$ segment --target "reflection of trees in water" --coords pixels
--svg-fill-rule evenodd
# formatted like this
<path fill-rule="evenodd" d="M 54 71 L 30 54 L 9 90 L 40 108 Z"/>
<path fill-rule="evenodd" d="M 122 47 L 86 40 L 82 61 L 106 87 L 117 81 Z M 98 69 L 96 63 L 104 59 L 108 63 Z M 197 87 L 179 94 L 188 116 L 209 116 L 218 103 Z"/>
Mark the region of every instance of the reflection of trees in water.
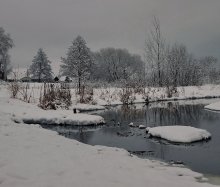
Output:
<path fill-rule="evenodd" d="M 159 108 L 154 103 L 154 107 L 148 106 L 143 106 L 129 105 L 121 106 L 121 108 L 114 109 L 106 112 L 103 116 L 109 124 L 114 125 L 120 122 L 120 124 L 132 122 L 144 122 L 147 126 L 170 125 L 188 125 L 199 126 L 199 121 L 206 119 L 210 120 L 214 120 L 219 117 L 219 116 L 204 110 L 203 111 L 204 105 L 179 105 L 178 102 L 168 102 L 164 103 L 159 103 Z"/>
<path fill-rule="evenodd" d="M 123 122 L 129 123 L 133 121 L 137 121 L 145 118 L 145 112 L 146 112 L 144 107 L 139 108 L 137 109 L 135 105 L 124 105 L 126 106 L 121 106 L 121 108 L 119 108 L 107 111 L 106 113 L 102 115 L 107 122 L 112 125 L 117 125 L 118 123 L 123 124 Z"/>
<path fill-rule="evenodd" d="M 203 110 L 203 119 L 207 121 L 211 121 L 212 122 L 213 121 L 220 120 L 220 113 L 206 110 Z"/>
<path fill-rule="evenodd" d="M 148 126 L 168 125 L 189 125 L 191 124 L 196 125 L 199 120 L 200 120 L 202 116 L 202 112 L 201 107 L 203 106 L 193 105 L 179 105 L 175 103 L 170 103 L 172 102 L 168 103 L 167 102 L 167 106 L 162 108 L 147 108 L 147 118 L 146 118 Z"/>
<path fill-rule="evenodd" d="M 136 105 L 125 105 L 121 107 L 122 116 L 121 117 L 127 121 L 130 120 L 139 119 L 143 119 L 145 116 L 145 111 L 143 107 L 139 108 L 136 107 Z"/>
<path fill-rule="evenodd" d="M 155 107 L 151 108 L 151 106 L 137 107 L 134 105 L 129 105 L 121 106 L 121 108 L 114 109 L 106 112 L 103 116 L 109 124 L 114 125 L 120 122 L 120 124 L 124 123 L 135 122 L 139 121 L 140 122 L 145 122 L 148 126 L 169 125 L 189 125 L 191 124 L 196 125 L 201 118 L 203 118 L 204 113 L 203 109 L 203 105 L 179 105 L 178 102 L 168 102 L 161 104 L 160 102 L 160 107 Z M 211 116 L 206 113 L 206 117 Z"/>

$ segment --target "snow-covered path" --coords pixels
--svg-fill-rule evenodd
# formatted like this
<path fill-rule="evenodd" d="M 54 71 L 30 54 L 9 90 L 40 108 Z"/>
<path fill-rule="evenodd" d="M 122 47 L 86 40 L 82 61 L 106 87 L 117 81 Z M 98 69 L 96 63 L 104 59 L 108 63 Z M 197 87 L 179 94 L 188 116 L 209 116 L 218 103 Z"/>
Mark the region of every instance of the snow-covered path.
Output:
<path fill-rule="evenodd" d="M 44 129 L 36 125 L 16 124 L 11 119 L 11 115 L 16 111 L 3 110 L 10 107 L 12 100 L 5 95 L 6 91 L 1 89 L 0 92 L 0 177 L 0 186 L 3 187 L 52 187 L 70 186 L 79 187 L 85 187 L 89 186 L 94 187 L 109 187 L 116 186 L 125 187 L 142 186 L 157 187 L 161 186 L 168 187 L 183 187 L 188 186 L 193 187 L 214 186 L 207 183 L 198 183 L 195 178 L 201 178 L 202 175 L 185 168 L 172 167 L 158 161 L 152 161 L 145 159 L 141 159 L 131 155 L 126 151 L 121 149 L 86 145 L 73 140 L 67 139 L 59 135 L 55 132 Z"/>

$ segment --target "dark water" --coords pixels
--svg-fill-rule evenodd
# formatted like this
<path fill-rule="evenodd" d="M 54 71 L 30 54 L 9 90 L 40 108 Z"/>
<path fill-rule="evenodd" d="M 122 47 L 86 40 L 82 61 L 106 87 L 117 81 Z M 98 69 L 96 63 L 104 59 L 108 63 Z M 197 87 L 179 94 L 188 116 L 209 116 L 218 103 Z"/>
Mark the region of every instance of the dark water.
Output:
<path fill-rule="evenodd" d="M 102 145 L 123 148 L 134 153 L 139 155 L 140 157 L 158 159 L 163 160 L 168 162 L 172 161 L 180 161 L 193 170 L 205 174 L 220 175 L 220 113 L 211 112 L 204 109 L 204 102 L 207 104 L 213 102 L 213 100 L 203 100 L 199 101 L 189 101 L 180 103 L 178 102 L 169 102 L 153 104 L 146 106 L 142 104 L 131 106 L 120 106 L 106 110 L 108 111 L 97 113 L 104 117 L 107 123 L 105 126 L 89 129 L 82 129 L 80 130 L 69 127 L 53 127 L 53 130 L 57 131 L 62 135 L 69 138 L 75 139 L 87 144 L 96 145 Z M 127 125 L 131 122 L 138 125 L 146 125 L 147 127 L 169 125 L 187 125 L 208 130 L 212 135 L 212 139 L 207 142 L 205 141 L 188 145 L 180 144 L 171 144 L 163 140 L 149 138 L 145 131 L 137 128 L 131 128 Z M 51 127 L 44 126 L 51 129 Z"/>

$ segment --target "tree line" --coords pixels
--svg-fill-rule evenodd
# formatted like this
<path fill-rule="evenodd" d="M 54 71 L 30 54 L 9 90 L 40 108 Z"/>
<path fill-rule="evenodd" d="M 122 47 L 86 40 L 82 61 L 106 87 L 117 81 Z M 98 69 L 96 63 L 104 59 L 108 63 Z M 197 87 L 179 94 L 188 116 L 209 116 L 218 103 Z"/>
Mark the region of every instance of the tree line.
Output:
<path fill-rule="evenodd" d="M 88 81 L 93 82 L 107 83 L 123 85 L 142 84 L 143 86 L 174 87 L 180 86 L 199 85 L 205 83 L 215 83 L 219 78 L 219 68 L 217 68 L 217 60 L 215 57 L 209 56 L 198 59 L 194 57 L 193 53 L 188 52 L 187 47 L 183 44 L 176 43 L 172 44 L 168 44 L 162 34 L 158 17 L 153 17 L 151 29 L 145 42 L 144 57 L 144 61 L 140 55 L 130 53 L 127 49 L 103 48 L 96 52 L 92 52 L 87 46 L 86 42 L 83 37 L 78 36 L 72 41 L 71 45 L 67 50 L 66 56 L 61 58 L 60 75 L 75 79 L 77 83 L 79 91 Z M 34 57 L 32 63 L 28 69 L 28 76 L 40 82 L 53 80 L 54 76 L 51 66 L 51 63 L 43 49 L 41 47 Z M 6 80 L 8 74 L 11 70 L 9 50 L 14 46 L 13 41 L 9 34 L 5 33 L 4 29 L 0 27 L 0 79 Z"/>
<path fill-rule="evenodd" d="M 145 49 L 146 69 L 147 71 L 146 76 L 147 84 L 153 86 L 171 86 L 175 87 L 180 86 L 199 85 L 205 83 L 214 83 L 219 79 L 220 71 L 217 62 L 218 62 L 217 58 L 211 56 L 207 56 L 199 59 L 195 58 L 193 54 L 188 52 L 187 47 L 183 44 L 176 43 L 172 44 L 168 44 L 163 36 L 161 31 L 159 19 L 157 17 L 153 17 L 152 26 L 147 39 L 145 42 Z"/>

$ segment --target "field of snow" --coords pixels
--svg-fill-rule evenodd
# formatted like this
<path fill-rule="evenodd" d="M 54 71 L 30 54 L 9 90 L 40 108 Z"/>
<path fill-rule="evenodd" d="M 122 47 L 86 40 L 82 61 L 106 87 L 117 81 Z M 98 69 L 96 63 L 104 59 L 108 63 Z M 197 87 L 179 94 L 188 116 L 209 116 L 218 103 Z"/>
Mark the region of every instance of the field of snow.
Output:
<path fill-rule="evenodd" d="M 1 121 L 0 126 L 0 187 L 34 187 L 45 186 L 58 187 L 63 186 L 88 187 L 86 186 L 97 187 L 101 186 L 110 187 L 114 186 L 123 187 L 144 186 L 157 187 L 155 186 L 172 187 L 176 186 L 181 187 L 189 186 L 192 187 L 211 187 L 211 184 L 197 182 L 200 181 L 206 181 L 201 174 L 192 171 L 186 168 L 172 166 L 162 162 L 145 159 L 141 159 L 132 155 L 126 151 L 121 149 L 86 145 L 76 141 L 60 136 L 55 132 L 44 129 L 37 125 L 29 125 L 21 123 L 17 124 L 11 118 L 12 116 L 16 117 L 26 113 L 35 113 L 37 109 L 32 104 L 28 104 L 15 100 L 9 98 L 6 88 L 1 86 L 0 89 L 0 117 Z"/>
<path fill-rule="evenodd" d="M 217 103 L 208 104 L 210 105 L 205 106 L 205 109 L 216 111 L 220 111 L 220 102 L 215 102 Z"/>
<path fill-rule="evenodd" d="M 189 143 L 204 140 L 208 139 L 212 136 L 211 135 L 208 131 L 201 129 L 196 128 L 188 126 L 158 126 L 160 127 L 147 128 L 146 130 L 151 136 L 160 138 L 165 139 L 172 142 L 179 143 Z"/>

